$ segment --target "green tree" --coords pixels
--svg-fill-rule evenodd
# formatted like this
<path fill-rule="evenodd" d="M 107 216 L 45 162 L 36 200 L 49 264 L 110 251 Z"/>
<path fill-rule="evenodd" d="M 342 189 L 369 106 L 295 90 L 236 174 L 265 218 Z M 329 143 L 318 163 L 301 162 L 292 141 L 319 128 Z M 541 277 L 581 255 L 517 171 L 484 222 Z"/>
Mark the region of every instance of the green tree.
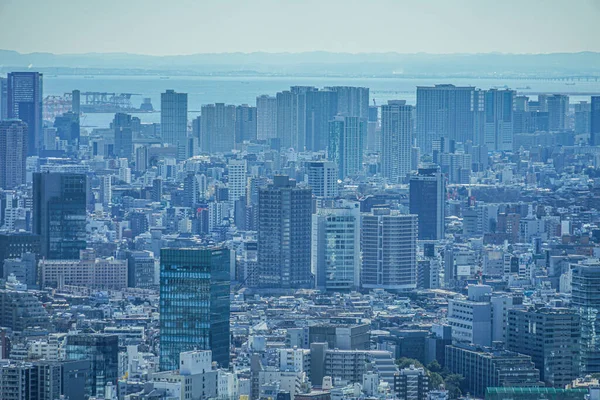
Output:
<path fill-rule="evenodd" d="M 459 374 L 451 374 L 446 377 L 444 381 L 445 387 L 449 394 L 450 399 L 456 399 L 460 397 L 463 393 L 461 389 L 465 380 L 463 376 Z"/>
<path fill-rule="evenodd" d="M 426 367 L 429 371 L 434 372 L 439 374 L 442 370 L 442 368 L 438 361 L 436 360 L 431 361 Z"/>
<path fill-rule="evenodd" d="M 399 369 L 409 368 L 412 364 L 413 365 L 417 368 L 424 368 L 423 364 L 419 361 L 418 360 L 404 357 L 397 359 L 396 364 L 397 364 Z"/>

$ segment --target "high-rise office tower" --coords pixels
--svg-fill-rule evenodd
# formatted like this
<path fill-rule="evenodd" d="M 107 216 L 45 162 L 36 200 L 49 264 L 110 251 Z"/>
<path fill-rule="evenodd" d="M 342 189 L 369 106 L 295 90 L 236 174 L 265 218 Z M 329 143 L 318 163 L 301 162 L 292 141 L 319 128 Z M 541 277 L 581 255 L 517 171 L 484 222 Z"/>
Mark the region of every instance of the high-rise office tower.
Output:
<path fill-rule="evenodd" d="M 87 182 L 86 175 L 71 173 L 52 173 L 34 173 L 33 178 L 33 233 L 40 236 L 40 256 L 49 259 L 79 259 L 80 251 L 86 248 L 86 204 Z"/>
<path fill-rule="evenodd" d="M 299 151 L 303 151 L 306 145 L 306 129 L 308 106 L 308 97 L 311 92 L 315 92 L 319 90 L 311 86 L 293 86 L 289 89 L 292 94 L 291 137 L 291 147 Z"/>
<path fill-rule="evenodd" d="M 71 111 L 77 115 L 80 115 L 80 91 L 78 90 L 73 90 L 71 96 L 72 105 L 71 106 Z"/>
<path fill-rule="evenodd" d="M 337 92 L 328 90 L 314 90 L 306 92 L 306 110 L 305 114 L 306 118 L 304 134 L 304 144 L 307 150 L 318 151 L 325 150 L 327 146 L 329 123 L 337 113 Z"/>
<path fill-rule="evenodd" d="M 75 145 L 79 142 L 80 134 L 80 121 L 79 114 L 70 111 L 56 117 L 54 122 L 54 126 L 57 130 L 57 135 L 60 139 L 65 141 L 71 145 Z M 43 142 L 44 147 L 47 147 L 47 143 Z"/>
<path fill-rule="evenodd" d="M 403 215 L 388 208 L 374 208 L 370 214 L 363 214 L 361 239 L 362 257 L 361 282 L 362 287 L 368 289 L 379 288 L 389 290 L 401 291 L 415 289 L 417 282 L 417 260 L 416 256 L 417 250 L 417 234 L 418 224 L 416 215 Z"/>
<path fill-rule="evenodd" d="M 445 137 L 463 143 L 469 140 L 473 140 L 473 120 L 472 99 L 475 87 L 461 87 L 445 84 L 432 87 L 417 86 L 416 125 L 416 136 L 418 144 L 423 153 L 432 153 L 432 141 Z"/>
<path fill-rule="evenodd" d="M 485 91 L 484 95 L 485 109 L 484 114 L 483 139 L 482 144 L 488 147 L 489 150 L 496 151 L 512 151 L 513 147 L 514 126 L 513 115 L 514 114 L 513 107 L 515 92 L 511 90 L 505 90 L 492 89 Z"/>
<path fill-rule="evenodd" d="M 418 215 L 418 234 L 419 240 L 436 240 L 443 239 L 445 234 L 445 202 L 446 194 L 444 177 L 437 166 L 429 168 L 420 168 L 417 175 L 410 176 L 409 202 L 410 213 Z"/>
<path fill-rule="evenodd" d="M 231 159 L 228 163 L 228 177 L 229 199 L 232 208 L 238 200 L 246 195 L 247 175 L 247 161 L 243 159 Z"/>
<path fill-rule="evenodd" d="M 261 95 L 256 98 L 256 106 L 257 140 L 267 140 L 277 138 L 277 99 L 278 98 L 266 95 Z"/>
<path fill-rule="evenodd" d="M 557 94 L 552 95 L 547 97 L 547 107 L 549 122 L 549 131 L 559 131 L 564 130 L 568 128 L 569 96 Z"/>
<path fill-rule="evenodd" d="M 580 356 L 581 374 L 590 374 L 600 372 L 600 344 L 596 333 L 600 331 L 600 298 L 599 294 L 600 288 L 600 264 L 596 263 L 594 264 L 578 264 L 571 267 L 572 271 L 572 290 L 571 305 L 580 314 L 580 329 L 581 333 L 580 350 Z"/>
<path fill-rule="evenodd" d="M 225 153 L 229 152 L 235 148 L 236 114 L 236 107 L 232 105 L 226 105 L 222 103 L 203 105 L 201 108 L 201 129 L 200 148 L 201 152 L 210 153 Z"/>
<path fill-rule="evenodd" d="M 212 350 L 213 361 L 219 362 L 220 367 L 227 368 L 229 364 L 230 312 L 230 251 L 224 247 L 207 247 L 203 248 L 163 248 L 160 253 L 160 371 L 178 370 L 180 353 L 193 350 Z"/>
<path fill-rule="evenodd" d="M 188 102 L 187 93 L 178 93 L 173 90 L 169 90 L 161 94 L 161 133 L 163 141 L 168 144 L 174 145 L 178 147 L 178 158 L 184 158 L 187 141 L 187 124 Z"/>
<path fill-rule="evenodd" d="M 591 96 L 590 123 L 590 144 L 594 146 L 600 145 L 600 96 Z"/>
<path fill-rule="evenodd" d="M 42 112 L 43 108 L 43 75 L 37 72 L 13 72 L 8 74 L 7 83 L 7 117 L 20 119 L 27 124 L 28 128 L 28 144 L 27 142 L 28 155 L 37 155 L 42 145 L 41 141 L 43 130 Z"/>
<path fill-rule="evenodd" d="M 118 336 L 105 334 L 79 334 L 66 336 L 66 350 L 65 348 L 66 359 L 70 361 L 87 360 L 90 362 L 91 370 L 86 383 L 86 398 L 92 397 L 104 398 L 106 385 L 111 382 L 116 388 L 119 370 L 118 343 Z"/>
<path fill-rule="evenodd" d="M 7 78 L 1 77 L 0 78 L 0 120 L 3 120 L 8 119 L 8 89 Z"/>
<path fill-rule="evenodd" d="M 381 168 L 382 174 L 389 182 L 396 183 L 401 183 L 409 173 L 411 169 L 411 147 L 413 132 L 412 106 L 408 105 L 402 100 L 390 101 L 381 107 L 382 116 L 381 135 Z"/>
<path fill-rule="evenodd" d="M 287 149 L 293 146 L 292 139 L 293 99 L 293 95 L 291 91 L 284 91 L 282 92 L 278 92 L 276 96 L 277 124 L 277 138 L 279 139 L 281 148 Z"/>
<path fill-rule="evenodd" d="M 28 130 L 26 124 L 20 120 L 8 120 L 0 121 L 0 189 L 12 189 L 26 182 L 27 135 Z"/>
<path fill-rule="evenodd" d="M 334 162 L 326 161 L 312 161 L 306 163 L 306 166 L 308 178 L 308 185 L 312 188 L 314 196 L 322 198 L 335 198 L 338 194 L 338 183 L 337 185 L 338 175 L 337 166 Z"/>
<path fill-rule="evenodd" d="M 327 152 L 328 159 L 334 162 L 338 165 L 338 172 L 340 179 L 360 174 L 362 170 L 364 137 L 366 137 L 366 122 L 357 117 L 347 117 L 337 116 L 334 120 L 329 122 L 329 136 Z"/>
<path fill-rule="evenodd" d="M 304 288 L 311 287 L 313 280 L 311 273 L 311 229 L 312 207 L 312 189 L 297 187 L 295 180 L 291 180 L 288 176 L 276 175 L 272 184 L 267 187 L 259 189 L 258 254 L 258 286 L 266 288 Z"/>
<path fill-rule="evenodd" d="M 342 202 L 318 209 L 316 214 L 313 214 L 312 233 L 312 268 L 316 278 L 316 288 L 333 292 L 347 292 L 358 289 L 360 285 L 360 225 L 361 221 L 359 204 L 355 202 Z"/>
<path fill-rule="evenodd" d="M 235 132 L 235 140 L 236 148 L 239 148 L 239 145 L 245 141 L 257 140 L 257 108 L 244 104 L 236 107 Z"/>
<path fill-rule="evenodd" d="M 357 117 L 361 120 L 367 121 L 369 114 L 369 88 L 364 87 L 336 86 L 334 87 L 327 87 L 324 89 L 338 93 L 337 94 L 337 114 L 344 116 L 350 116 Z"/>
<path fill-rule="evenodd" d="M 112 122 L 112 126 L 114 133 L 114 153 L 117 158 L 124 158 L 131 160 L 133 156 L 133 140 L 132 119 L 131 115 L 123 113 L 116 113 Z"/>

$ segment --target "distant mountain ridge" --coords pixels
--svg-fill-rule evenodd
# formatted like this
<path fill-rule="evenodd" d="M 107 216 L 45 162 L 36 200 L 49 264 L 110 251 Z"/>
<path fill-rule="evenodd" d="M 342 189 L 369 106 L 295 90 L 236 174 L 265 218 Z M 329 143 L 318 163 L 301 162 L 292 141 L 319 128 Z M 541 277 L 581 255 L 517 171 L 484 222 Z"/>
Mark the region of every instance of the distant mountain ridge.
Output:
<path fill-rule="evenodd" d="M 389 53 L 335 53 L 322 51 L 299 53 L 214 53 L 168 56 L 158 56 L 123 53 L 93 53 L 81 54 L 23 53 L 7 50 L 0 50 L 0 70 L 4 72 L 18 68 L 28 68 L 65 73 L 77 73 L 81 70 L 94 70 L 98 73 L 133 69 L 138 73 L 206 74 L 215 73 L 298 74 L 360 75 L 379 76 L 399 75 L 418 76 L 453 75 L 478 76 L 536 76 L 545 77 L 568 76 L 600 76 L 600 53 L 592 52 L 536 54 L 504 54 L 496 53 L 474 54 L 435 54 L 419 53 L 411 54 Z"/>

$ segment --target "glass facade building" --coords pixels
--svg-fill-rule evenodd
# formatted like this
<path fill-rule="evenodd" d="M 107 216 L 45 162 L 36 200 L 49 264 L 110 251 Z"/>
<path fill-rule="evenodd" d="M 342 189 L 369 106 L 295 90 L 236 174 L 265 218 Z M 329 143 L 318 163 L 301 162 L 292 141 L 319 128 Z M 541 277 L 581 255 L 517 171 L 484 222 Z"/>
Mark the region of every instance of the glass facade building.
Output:
<path fill-rule="evenodd" d="M 87 186 L 86 175 L 69 173 L 34 173 L 33 178 L 33 233 L 40 236 L 40 256 L 49 259 L 79 259 L 80 251 L 86 248 L 86 200 Z"/>
<path fill-rule="evenodd" d="M 72 361 L 89 360 L 91 365 L 91 372 L 88 377 L 86 387 L 86 397 L 95 396 L 100 398 L 104 398 L 106 384 L 110 382 L 116 386 L 118 375 L 118 335 L 96 334 L 67 335 L 66 348 L 66 359 Z"/>
<path fill-rule="evenodd" d="M 208 248 L 169 248 L 161 249 L 160 282 L 160 370 L 178 370 L 180 353 L 193 350 L 211 350 L 213 357 L 220 367 L 227 368 L 229 364 L 229 351 L 230 329 L 229 321 L 230 311 L 229 293 L 230 289 L 230 254 L 228 248 L 218 247 Z"/>
<path fill-rule="evenodd" d="M 432 168 L 420 168 L 417 175 L 410 176 L 409 203 L 410 213 L 418 215 L 418 240 L 436 240 L 443 239 L 445 234 L 445 184 L 444 177 L 440 172 L 438 167 Z"/>

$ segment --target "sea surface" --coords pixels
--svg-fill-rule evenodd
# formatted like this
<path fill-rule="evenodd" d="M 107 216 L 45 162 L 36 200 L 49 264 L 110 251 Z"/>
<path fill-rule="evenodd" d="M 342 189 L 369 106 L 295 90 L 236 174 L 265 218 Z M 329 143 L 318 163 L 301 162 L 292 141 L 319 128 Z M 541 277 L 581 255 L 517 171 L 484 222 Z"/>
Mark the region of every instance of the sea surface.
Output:
<path fill-rule="evenodd" d="M 75 89 L 85 92 L 100 92 L 133 93 L 132 106 L 139 107 L 144 98 L 150 98 L 157 113 L 136 113 L 143 123 L 160 122 L 160 94 L 168 89 L 188 93 L 189 120 L 199 115 L 201 105 L 218 102 L 229 104 L 255 104 L 256 96 L 264 94 L 273 95 L 292 86 L 313 86 L 321 88 L 327 86 L 360 86 L 369 87 L 371 99 L 378 105 L 383 104 L 392 99 L 402 99 L 414 105 L 416 101 L 416 87 L 447 83 L 463 86 L 473 86 L 483 89 L 508 87 L 536 99 L 535 93 L 561 93 L 570 94 L 570 103 L 585 100 L 589 101 L 591 95 L 600 95 L 600 82 L 592 81 L 576 81 L 568 84 L 564 81 L 473 78 L 416 79 L 412 78 L 326 77 L 280 77 L 250 76 L 246 77 L 210 76 L 179 76 L 165 77 L 144 75 L 136 76 L 104 75 L 89 76 L 73 75 L 44 75 L 44 96 L 50 95 L 61 96 Z M 115 115 L 110 113 L 88 113 L 82 117 L 82 126 L 90 128 L 107 128 Z"/>

